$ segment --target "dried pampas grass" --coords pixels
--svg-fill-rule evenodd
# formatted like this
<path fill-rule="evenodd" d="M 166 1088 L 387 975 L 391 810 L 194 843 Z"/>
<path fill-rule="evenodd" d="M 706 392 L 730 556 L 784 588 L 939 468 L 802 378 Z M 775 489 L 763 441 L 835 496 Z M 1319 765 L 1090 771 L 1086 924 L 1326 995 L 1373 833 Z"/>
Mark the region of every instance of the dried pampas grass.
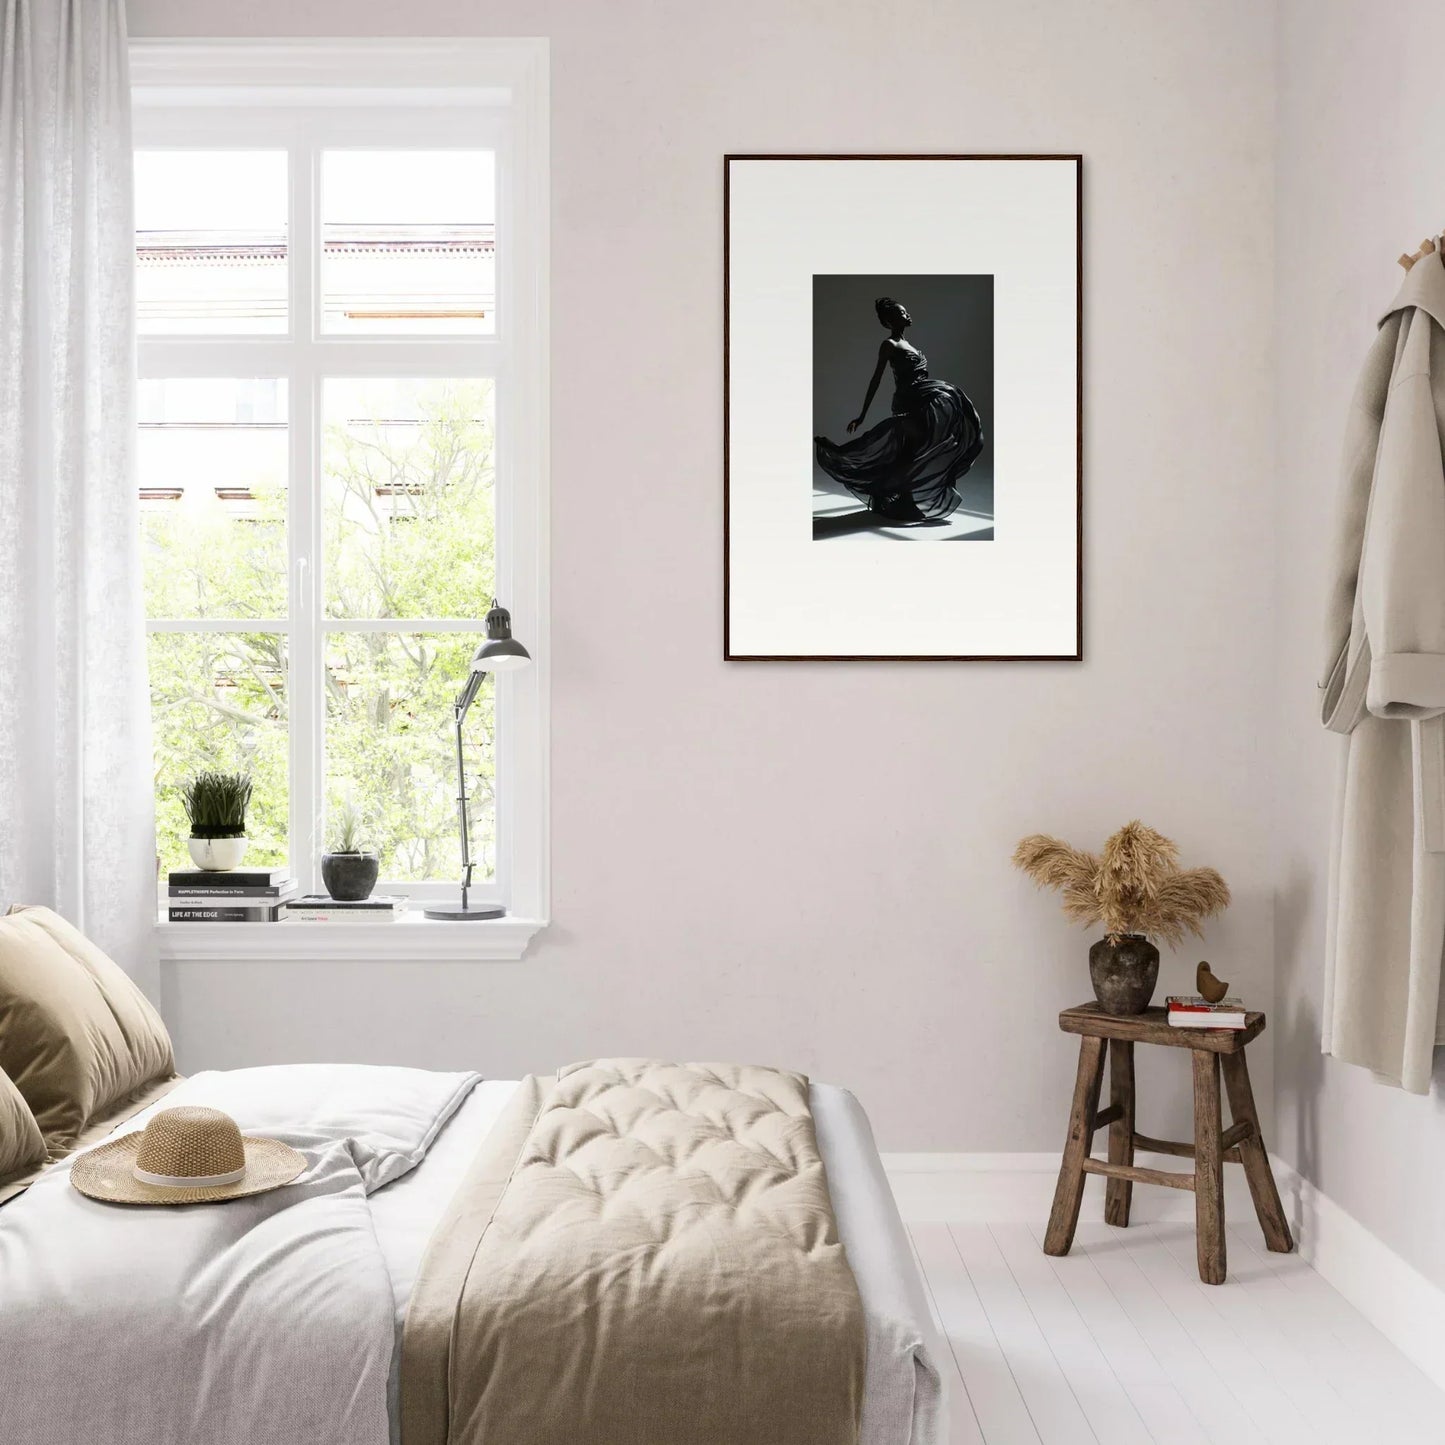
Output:
<path fill-rule="evenodd" d="M 1098 900 L 1095 886 L 1101 865 L 1101 859 L 1094 854 L 1075 849 L 1061 840 L 1037 833 L 1022 839 L 1015 850 L 1012 861 L 1042 887 L 1048 887 L 1061 892 L 1066 915 L 1083 925 L 1098 920 Z"/>
<path fill-rule="evenodd" d="M 1203 920 L 1229 906 L 1230 889 L 1217 871 L 1207 868 L 1179 869 L 1177 846 L 1165 836 L 1134 819 L 1109 838 L 1099 856 L 1076 848 L 1056 838 L 1036 833 L 1019 841 L 1012 861 L 1040 886 L 1060 891 L 1066 916 L 1083 925 L 1102 924 L 1111 940 L 1132 932 L 1158 938 L 1177 948 L 1187 932 L 1200 933 Z"/>

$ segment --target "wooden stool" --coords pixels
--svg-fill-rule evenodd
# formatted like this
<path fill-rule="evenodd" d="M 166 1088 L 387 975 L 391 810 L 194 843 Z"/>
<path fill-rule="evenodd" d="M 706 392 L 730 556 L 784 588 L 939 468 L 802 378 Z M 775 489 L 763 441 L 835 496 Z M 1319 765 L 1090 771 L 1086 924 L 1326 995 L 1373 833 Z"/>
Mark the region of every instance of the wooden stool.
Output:
<path fill-rule="evenodd" d="M 1058 1018 L 1061 1030 L 1083 1036 L 1068 1134 L 1044 1246 L 1045 1254 L 1067 1255 L 1076 1230 L 1086 1174 L 1107 1176 L 1105 1222 L 1122 1227 L 1129 1223 L 1133 1182 L 1147 1183 L 1194 1191 L 1198 1264 L 1201 1280 L 1217 1285 L 1226 1279 L 1226 1246 L 1224 1232 L 1223 1163 L 1241 1163 L 1269 1251 L 1291 1252 L 1293 1243 L 1262 1139 L 1244 1049 L 1266 1026 L 1265 1014 L 1251 1011 L 1242 1030 L 1202 1030 L 1171 1027 L 1164 1008 L 1154 1007 L 1140 1015 L 1123 1017 L 1106 1013 L 1095 1002 L 1064 1010 Z M 1154 1139 L 1135 1131 L 1134 1045 L 1138 1042 L 1190 1049 L 1193 1065 L 1194 1143 Z M 1133 1166 L 1135 1148 L 1194 1159 L 1194 1172 L 1168 1171 Z M 1093 1133 L 1108 1124 L 1108 1162 L 1091 1157 Z M 1098 1109 L 1107 1040 L 1111 1097 L 1108 1108 Z M 1220 1093 L 1221 1066 L 1233 1121 L 1229 1129 L 1222 1129 Z"/>

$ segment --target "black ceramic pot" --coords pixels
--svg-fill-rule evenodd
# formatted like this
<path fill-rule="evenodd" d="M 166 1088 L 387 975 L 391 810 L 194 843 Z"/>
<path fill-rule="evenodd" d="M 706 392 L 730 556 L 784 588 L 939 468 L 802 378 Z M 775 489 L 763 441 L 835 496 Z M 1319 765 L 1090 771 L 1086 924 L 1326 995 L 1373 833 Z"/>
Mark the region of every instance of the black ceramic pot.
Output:
<path fill-rule="evenodd" d="M 379 859 L 377 855 L 366 853 L 329 853 L 323 855 L 321 861 L 322 877 L 329 896 L 337 901 L 356 902 L 367 900 L 375 887 L 379 872 Z"/>
<path fill-rule="evenodd" d="M 1092 944 L 1089 955 L 1090 973 L 1097 1000 L 1107 1013 L 1123 1016 L 1142 1014 L 1148 1007 L 1156 985 L 1160 958 L 1158 949 L 1142 935 L 1128 934 L 1115 940 L 1105 937 Z"/>

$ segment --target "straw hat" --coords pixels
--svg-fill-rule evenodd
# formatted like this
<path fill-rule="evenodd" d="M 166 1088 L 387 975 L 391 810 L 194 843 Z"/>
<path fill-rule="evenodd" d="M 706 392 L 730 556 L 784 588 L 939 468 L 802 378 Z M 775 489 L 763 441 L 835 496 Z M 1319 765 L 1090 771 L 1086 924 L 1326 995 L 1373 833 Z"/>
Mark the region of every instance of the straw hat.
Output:
<path fill-rule="evenodd" d="M 291 1183 L 306 1169 L 306 1158 L 292 1147 L 271 1138 L 243 1137 L 233 1118 L 218 1110 L 195 1106 L 178 1106 L 155 1113 L 142 1132 L 132 1132 L 76 1158 L 71 1170 L 71 1183 L 85 1195 L 101 1201 L 144 1204 L 185 1204 L 224 1200 L 257 1194 Z"/>

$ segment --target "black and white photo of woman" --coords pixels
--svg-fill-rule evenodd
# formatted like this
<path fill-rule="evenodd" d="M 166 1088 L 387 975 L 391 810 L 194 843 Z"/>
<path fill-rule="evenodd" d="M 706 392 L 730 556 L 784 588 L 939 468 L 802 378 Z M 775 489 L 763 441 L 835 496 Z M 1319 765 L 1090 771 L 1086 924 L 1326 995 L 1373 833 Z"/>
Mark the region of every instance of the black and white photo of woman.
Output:
<path fill-rule="evenodd" d="M 992 404 L 992 278 L 987 276 L 814 277 L 814 539 L 875 535 L 896 539 L 991 540 L 993 518 L 992 458 L 988 446 Z M 894 290 L 864 293 L 886 281 Z"/>

